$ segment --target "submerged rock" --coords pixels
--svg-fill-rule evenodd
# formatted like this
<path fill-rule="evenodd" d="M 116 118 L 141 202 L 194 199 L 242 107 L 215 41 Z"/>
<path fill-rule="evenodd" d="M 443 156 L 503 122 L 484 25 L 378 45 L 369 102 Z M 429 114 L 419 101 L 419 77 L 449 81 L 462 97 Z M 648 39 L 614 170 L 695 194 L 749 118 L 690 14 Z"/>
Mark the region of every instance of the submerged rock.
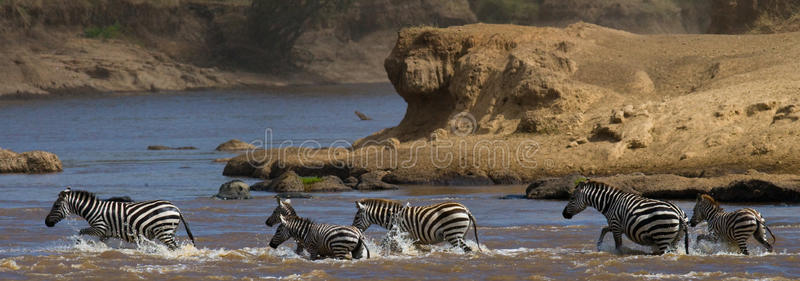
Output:
<path fill-rule="evenodd" d="M 33 151 L 18 153 L 8 150 L 0 149 L 0 173 L 42 173 L 59 172 L 63 171 L 63 166 L 58 156 L 52 153 L 43 151 Z"/>
<path fill-rule="evenodd" d="M 250 186 L 250 190 L 253 191 L 268 191 L 268 187 L 271 183 L 273 181 L 269 180 L 265 180 L 254 184 Z"/>
<path fill-rule="evenodd" d="M 548 178 L 537 180 L 527 186 L 526 191 L 526 198 L 533 199 L 568 199 L 576 185 L 576 181 L 583 177 L 580 175 L 575 174 L 569 176 L 557 178 Z"/>
<path fill-rule="evenodd" d="M 360 120 L 364 120 L 364 121 L 368 120 L 372 120 L 372 118 L 368 117 L 368 116 L 361 112 L 356 110 L 355 113 Z"/>
<path fill-rule="evenodd" d="M 152 145 L 147 147 L 147 150 L 196 150 L 197 148 L 193 146 L 192 146 L 170 147 L 161 145 Z"/>
<path fill-rule="evenodd" d="M 216 198 L 228 200 L 232 200 L 249 199 L 253 198 L 250 194 L 250 188 L 247 184 L 240 180 L 234 180 L 225 183 L 221 185 L 218 192 L 215 196 Z"/>
<path fill-rule="evenodd" d="M 252 144 L 236 139 L 232 139 L 228 141 L 217 146 L 215 150 L 220 151 L 236 151 L 251 150 L 256 148 L 256 146 Z"/>
<path fill-rule="evenodd" d="M 275 195 L 276 196 L 274 197 L 287 199 L 288 198 L 298 198 L 309 199 L 313 197 L 310 194 L 298 192 L 285 192 L 283 193 L 279 193 Z"/>

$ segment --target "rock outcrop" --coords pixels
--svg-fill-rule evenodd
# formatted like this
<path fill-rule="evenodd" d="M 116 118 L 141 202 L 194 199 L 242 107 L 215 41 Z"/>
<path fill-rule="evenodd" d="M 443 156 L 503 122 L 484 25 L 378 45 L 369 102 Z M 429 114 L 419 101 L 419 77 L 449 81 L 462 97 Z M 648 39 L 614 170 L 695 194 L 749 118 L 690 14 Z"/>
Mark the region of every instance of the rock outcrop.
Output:
<path fill-rule="evenodd" d="M 399 124 L 356 141 L 351 149 L 320 149 L 304 153 L 300 148 L 261 150 L 231 159 L 225 172 L 234 171 L 246 176 L 270 174 L 270 179 L 287 170 L 293 170 L 303 176 L 335 175 L 341 178 L 359 177 L 368 172 L 389 171 L 381 180 L 395 184 L 502 184 L 527 182 L 577 173 L 592 176 L 637 172 L 652 174 L 674 173 L 686 175 L 707 170 L 721 170 L 723 174 L 751 169 L 780 174 L 796 173 L 800 168 L 800 156 L 797 152 L 800 99 L 796 94 L 800 84 L 800 61 L 785 58 L 800 57 L 800 37 L 790 34 L 720 36 L 698 35 L 639 35 L 579 22 L 564 29 L 481 24 L 444 28 L 417 27 L 401 30 L 395 47 L 385 62 L 388 75 L 398 93 L 408 104 L 406 115 Z M 250 164 L 247 159 L 264 159 Z"/>
<path fill-rule="evenodd" d="M 297 174 L 296 172 L 289 170 L 270 182 L 264 191 L 279 192 L 302 192 L 306 191 L 303 183 L 301 178 Z"/>
<path fill-rule="evenodd" d="M 383 178 L 390 173 L 386 171 L 373 171 L 361 175 L 359 181 L 355 188 L 359 190 L 383 190 L 400 189 L 397 185 L 386 183 Z"/>
<path fill-rule="evenodd" d="M 718 176 L 699 178 L 692 178 L 669 174 L 657 174 L 653 175 L 633 174 L 591 178 L 592 180 L 605 183 L 616 187 L 624 191 L 642 195 L 650 198 L 673 199 L 684 199 L 691 200 L 699 193 L 706 193 L 723 202 L 788 202 L 793 203 L 800 202 L 800 176 L 784 174 L 780 175 L 760 173 L 755 171 L 749 171 L 745 174 L 730 174 Z M 568 199 L 574 189 L 576 180 L 581 177 L 575 175 L 567 177 L 544 179 L 530 184 L 526 191 L 526 197 L 532 199 Z"/>
<path fill-rule="evenodd" d="M 217 146 L 215 150 L 220 151 L 238 151 L 251 150 L 256 149 L 256 146 L 250 143 L 244 142 L 240 140 L 236 139 L 232 139 L 228 141 Z"/>
<path fill-rule="evenodd" d="M 234 180 L 225 183 L 221 185 L 218 192 L 214 197 L 217 198 L 227 200 L 234 200 L 249 199 L 253 198 L 250 194 L 250 188 L 247 184 L 240 180 Z"/>
<path fill-rule="evenodd" d="M 44 173 L 59 172 L 63 171 L 63 166 L 58 156 L 52 153 L 43 151 L 33 151 L 18 153 L 0 148 L 0 173 Z"/>
<path fill-rule="evenodd" d="M 322 177 L 320 181 L 310 184 L 305 187 L 305 191 L 310 192 L 331 192 L 352 191 L 353 188 L 346 186 L 340 178 L 336 176 L 329 175 Z"/>

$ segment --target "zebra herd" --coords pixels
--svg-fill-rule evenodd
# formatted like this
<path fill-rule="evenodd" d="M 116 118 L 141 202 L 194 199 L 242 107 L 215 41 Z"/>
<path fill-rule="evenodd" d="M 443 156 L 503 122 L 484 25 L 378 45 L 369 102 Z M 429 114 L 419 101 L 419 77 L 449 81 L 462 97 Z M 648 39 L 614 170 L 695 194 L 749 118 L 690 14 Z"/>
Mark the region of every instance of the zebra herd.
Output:
<path fill-rule="evenodd" d="M 691 221 L 678 206 L 670 202 L 651 199 L 622 191 L 614 187 L 595 181 L 585 181 L 577 184 L 562 214 L 567 220 L 589 207 L 595 208 L 606 217 L 608 225 L 602 228 L 597 244 L 598 250 L 607 233 L 612 232 L 616 249 L 622 247 L 622 234 L 635 243 L 653 247 L 655 255 L 677 249 L 678 242 L 683 239 L 685 251 L 689 252 L 688 228 L 708 220 L 709 235 L 698 235 L 698 240 L 707 239 L 736 244 L 741 254 L 749 254 L 746 243 L 750 235 L 772 252 L 775 239 L 760 213 L 749 208 L 726 213 L 710 195 L 698 194 Z M 378 199 L 362 199 L 355 202 L 356 212 L 351 226 L 318 223 L 298 215 L 289 200 L 276 199 L 277 205 L 264 224 L 270 227 L 279 225 L 269 244 L 273 249 L 291 238 L 296 242 L 298 255 L 308 252 L 310 258 L 362 259 L 364 251 L 370 257 L 363 233 L 374 223 L 392 232 L 407 234 L 417 244 L 434 244 L 445 242 L 466 252 L 472 251 L 465 239 L 471 225 L 479 251 L 480 247 L 475 217 L 464 205 L 452 201 L 424 206 L 411 206 L 394 200 Z M 181 221 L 194 245 L 194 238 L 179 209 L 168 201 L 131 202 L 126 200 L 100 200 L 91 192 L 67 189 L 60 192 L 45 220 L 46 226 L 51 227 L 70 214 L 77 214 L 88 222 L 90 227 L 79 230 L 79 234 L 97 236 L 102 242 L 111 237 L 134 243 L 141 237 L 162 242 L 171 250 L 176 250 L 175 233 Z M 772 243 L 768 242 L 767 231 L 772 237 Z M 390 239 L 387 233 L 384 243 Z"/>

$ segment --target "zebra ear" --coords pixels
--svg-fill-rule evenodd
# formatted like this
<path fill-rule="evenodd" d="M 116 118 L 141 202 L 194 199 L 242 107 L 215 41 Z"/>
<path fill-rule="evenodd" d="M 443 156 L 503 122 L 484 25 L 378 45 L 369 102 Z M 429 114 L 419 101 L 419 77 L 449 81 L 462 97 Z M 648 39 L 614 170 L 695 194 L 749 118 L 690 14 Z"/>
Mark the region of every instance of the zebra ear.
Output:
<path fill-rule="evenodd" d="M 289 199 L 287 199 L 283 201 L 283 204 L 286 205 L 291 204 L 291 200 Z"/>
<path fill-rule="evenodd" d="M 360 202 L 361 201 L 356 201 L 356 207 L 359 209 L 364 209 L 367 207 Z"/>
<path fill-rule="evenodd" d="M 275 198 L 277 203 L 280 205 L 281 205 L 281 199 L 280 198 L 276 196 Z"/>

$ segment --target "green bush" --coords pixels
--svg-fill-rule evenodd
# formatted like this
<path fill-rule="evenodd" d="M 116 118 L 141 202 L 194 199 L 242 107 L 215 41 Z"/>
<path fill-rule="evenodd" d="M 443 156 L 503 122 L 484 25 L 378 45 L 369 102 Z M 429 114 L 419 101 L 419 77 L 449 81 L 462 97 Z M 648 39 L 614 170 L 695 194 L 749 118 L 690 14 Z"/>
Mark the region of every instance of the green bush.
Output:
<path fill-rule="evenodd" d="M 320 177 L 301 177 L 301 180 L 304 185 L 308 185 L 322 181 L 322 178 Z"/>
<path fill-rule="evenodd" d="M 115 23 L 115 24 L 103 27 L 99 27 L 95 26 L 86 28 L 84 32 L 85 37 L 90 38 L 97 38 L 106 39 L 117 38 L 121 33 L 121 26 L 119 23 Z"/>

